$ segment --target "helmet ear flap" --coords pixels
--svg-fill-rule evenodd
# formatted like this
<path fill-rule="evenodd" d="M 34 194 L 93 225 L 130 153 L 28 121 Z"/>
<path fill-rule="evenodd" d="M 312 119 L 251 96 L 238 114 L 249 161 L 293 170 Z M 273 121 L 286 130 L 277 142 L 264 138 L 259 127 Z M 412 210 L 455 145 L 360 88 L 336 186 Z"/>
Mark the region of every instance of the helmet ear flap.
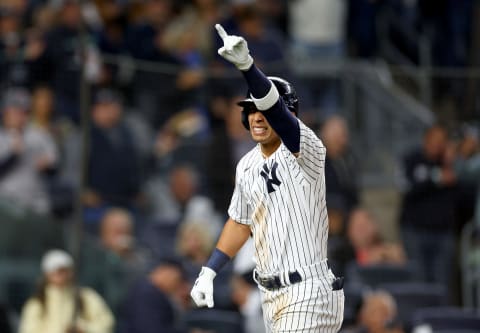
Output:
<path fill-rule="evenodd" d="M 248 130 L 250 130 L 250 128 L 248 120 L 248 112 L 247 112 L 244 110 L 242 110 L 241 113 L 241 121 L 244 127 Z"/>

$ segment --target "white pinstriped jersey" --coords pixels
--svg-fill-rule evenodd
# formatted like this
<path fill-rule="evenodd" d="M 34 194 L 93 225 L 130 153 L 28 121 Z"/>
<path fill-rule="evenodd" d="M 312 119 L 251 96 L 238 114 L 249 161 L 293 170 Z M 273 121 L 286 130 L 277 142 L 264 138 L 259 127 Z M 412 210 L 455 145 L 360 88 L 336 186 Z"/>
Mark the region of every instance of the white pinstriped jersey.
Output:
<path fill-rule="evenodd" d="M 259 144 L 243 157 L 237 165 L 235 187 L 228 213 L 231 218 L 239 223 L 250 225 L 254 239 L 256 268 L 262 274 L 276 274 L 320 262 L 327 257 L 328 220 L 325 199 L 325 188 L 324 167 L 326 150 L 322 142 L 311 129 L 298 120 L 300 128 L 300 152 L 298 157 L 294 156 L 283 143 L 270 157 L 264 158 Z"/>

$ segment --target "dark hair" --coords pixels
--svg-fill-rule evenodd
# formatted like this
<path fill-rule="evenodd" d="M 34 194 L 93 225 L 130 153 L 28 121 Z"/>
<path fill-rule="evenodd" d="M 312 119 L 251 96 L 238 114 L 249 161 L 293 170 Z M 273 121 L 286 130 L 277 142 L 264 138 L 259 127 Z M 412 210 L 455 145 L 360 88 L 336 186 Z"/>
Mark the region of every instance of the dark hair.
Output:
<path fill-rule="evenodd" d="M 426 138 L 430 136 L 433 132 L 438 131 L 442 131 L 445 135 L 449 135 L 448 130 L 443 124 L 437 123 L 432 124 L 432 125 L 425 129 L 424 134 L 424 138 Z"/>
<path fill-rule="evenodd" d="M 174 256 L 167 256 L 165 257 L 155 258 L 150 261 L 148 272 L 152 272 L 158 268 L 158 267 L 164 267 L 166 266 L 173 267 L 179 270 L 182 276 L 185 277 L 187 276 L 187 272 L 185 267 L 180 257 Z"/>

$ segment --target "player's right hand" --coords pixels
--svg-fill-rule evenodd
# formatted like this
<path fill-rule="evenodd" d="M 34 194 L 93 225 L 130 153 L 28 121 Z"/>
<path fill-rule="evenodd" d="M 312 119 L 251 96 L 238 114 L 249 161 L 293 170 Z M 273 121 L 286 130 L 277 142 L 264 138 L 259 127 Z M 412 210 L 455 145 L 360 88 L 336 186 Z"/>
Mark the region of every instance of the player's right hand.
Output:
<path fill-rule="evenodd" d="M 232 63 L 240 70 L 245 71 L 249 69 L 253 63 L 253 59 L 250 55 L 247 43 L 243 37 L 232 35 L 228 35 L 224 28 L 220 24 L 216 24 L 215 27 L 219 35 L 223 39 L 224 46 L 218 49 L 218 54 L 224 58 L 228 61 Z"/>
<path fill-rule="evenodd" d="M 215 271 L 207 267 L 202 267 L 198 277 L 192 289 L 190 294 L 195 303 L 198 307 L 202 307 L 207 306 L 211 309 L 214 305 L 213 296 L 213 281 L 216 275 Z"/>

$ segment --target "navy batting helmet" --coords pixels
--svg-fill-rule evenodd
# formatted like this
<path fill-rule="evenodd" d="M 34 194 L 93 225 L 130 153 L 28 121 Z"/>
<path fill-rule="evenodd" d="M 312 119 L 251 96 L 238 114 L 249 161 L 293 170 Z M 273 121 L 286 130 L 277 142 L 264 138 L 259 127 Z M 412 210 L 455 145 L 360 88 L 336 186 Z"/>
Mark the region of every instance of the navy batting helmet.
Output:
<path fill-rule="evenodd" d="M 268 79 L 274 84 L 278 91 L 280 96 L 289 110 L 297 116 L 299 107 L 298 106 L 298 97 L 294 88 L 293 85 L 284 79 L 277 77 L 269 76 Z M 250 129 L 248 121 L 248 115 L 253 112 L 256 112 L 257 110 L 253 101 L 251 97 L 250 91 L 248 91 L 246 99 L 236 103 L 243 108 L 242 113 L 242 123 L 247 130 Z"/>

